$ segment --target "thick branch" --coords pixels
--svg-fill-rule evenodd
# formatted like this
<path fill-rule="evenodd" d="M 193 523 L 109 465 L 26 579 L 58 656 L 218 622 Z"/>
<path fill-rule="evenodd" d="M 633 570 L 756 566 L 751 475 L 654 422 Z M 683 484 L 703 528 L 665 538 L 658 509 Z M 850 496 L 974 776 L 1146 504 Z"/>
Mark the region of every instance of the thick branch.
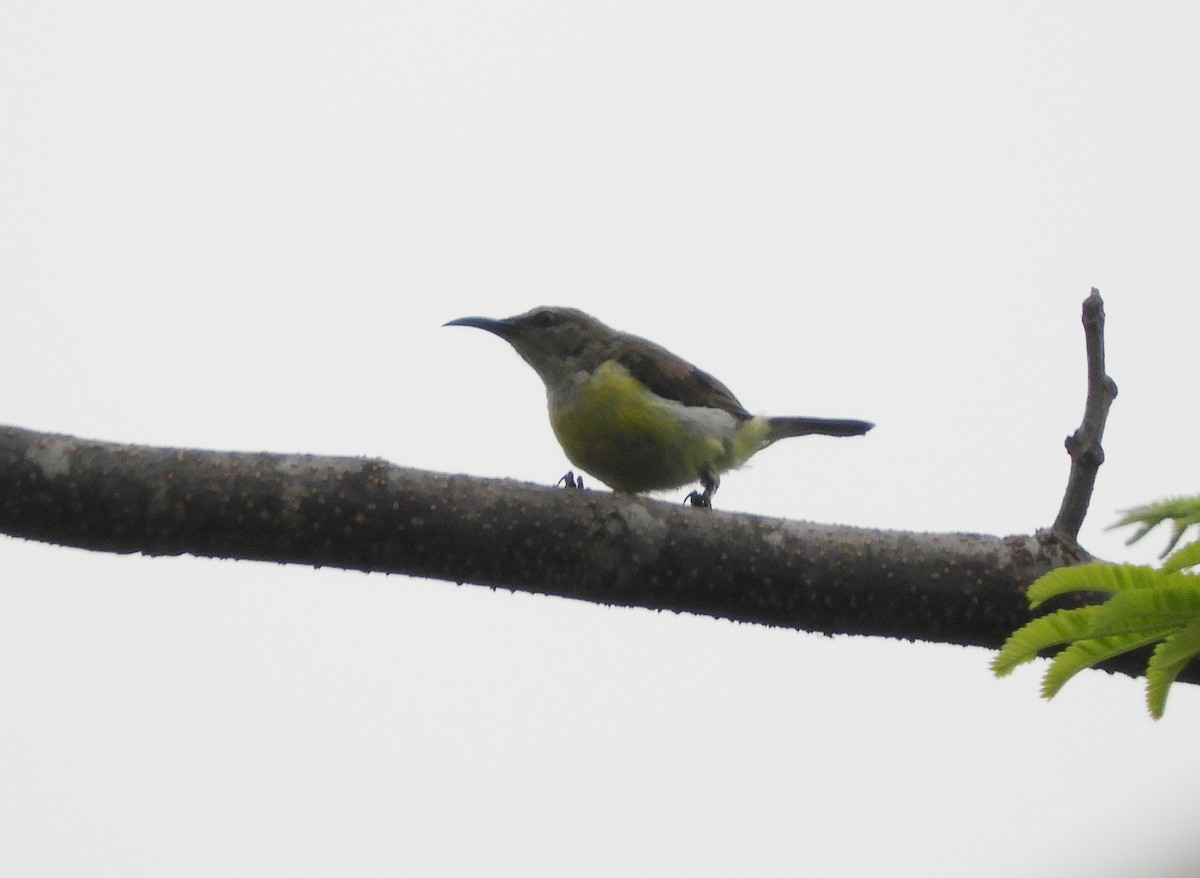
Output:
<path fill-rule="evenodd" d="M 92 441 L 0 427 L 0 533 L 107 552 L 224 557 L 409 574 L 569 597 L 602 603 L 674 610 L 827 633 L 869 634 L 994 647 L 1029 617 L 1023 588 L 1040 574 L 1063 563 L 1055 542 L 1031 536 L 997 537 L 969 534 L 919 534 L 829 526 L 695 509 L 634 496 L 543 487 L 404 469 L 379 460 L 155 448 Z"/>
<path fill-rule="evenodd" d="M 1096 287 L 1083 303 L 1082 323 L 1084 327 L 1087 361 L 1088 388 L 1083 419 L 1080 427 L 1064 441 L 1071 460 L 1070 474 L 1060 509 L 1050 531 L 1069 544 L 1074 544 L 1088 509 L 1098 470 L 1104 459 L 1101 441 L 1110 407 L 1117 394 L 1117 386 L 1105 371 L 1103 302 Z"/>

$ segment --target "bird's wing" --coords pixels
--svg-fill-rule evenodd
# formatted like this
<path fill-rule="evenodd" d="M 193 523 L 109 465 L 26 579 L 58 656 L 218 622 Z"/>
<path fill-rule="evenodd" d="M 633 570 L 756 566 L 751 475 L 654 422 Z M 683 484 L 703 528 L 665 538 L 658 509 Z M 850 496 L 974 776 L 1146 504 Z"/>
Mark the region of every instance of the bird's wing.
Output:
<path fill-rule="evenodd" d="M 728 388 L 716 378 L 652 342 L 640 338 L 626 337 L 613 347 L 613 358 L 658 396 L 690 405 L 696 405 L 723 410 L 740 419 L 752 417 Z"/>

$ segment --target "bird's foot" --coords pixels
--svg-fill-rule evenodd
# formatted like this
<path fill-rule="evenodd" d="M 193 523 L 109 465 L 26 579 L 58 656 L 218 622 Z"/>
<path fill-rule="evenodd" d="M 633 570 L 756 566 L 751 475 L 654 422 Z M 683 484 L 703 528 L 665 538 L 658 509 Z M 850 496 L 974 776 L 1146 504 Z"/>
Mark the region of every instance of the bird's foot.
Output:
<path fill-rule="evenodd" d="M 690 503 L 693 507 L 711 509 L 712 507 L 712 498 L 720 484 L 719 478 L 715 476 L 703 475 L 701 478 L 701 485 L 703 491 L 692 491 L 685 499 L 685 503 Z"/>
<path fill-rule="evenodd" d="M 582 490 L 585 488 L 582 476 L 576 476 L 573 471 L 568 471 L 563 477 L 558 480 L 557 484 L 569 489 L 575 489 Z"/>

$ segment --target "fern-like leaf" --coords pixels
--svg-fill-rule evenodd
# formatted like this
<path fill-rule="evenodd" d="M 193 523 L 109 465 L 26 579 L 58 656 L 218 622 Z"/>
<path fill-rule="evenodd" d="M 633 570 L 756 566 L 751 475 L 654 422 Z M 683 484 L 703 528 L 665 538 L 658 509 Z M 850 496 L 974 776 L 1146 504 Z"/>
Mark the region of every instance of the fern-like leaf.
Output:
<path fill-rule="evenodd" d="M 1187 568 L 1200 566 L 1200 539 L 1175 550 L 1186 529 L 1200 523 L 1200 496 L 1173 498 L 1130 509 L 1114 527 L 1136 524 L 1141 526 L 1128 542 L 1134 543 L 1164 521 L 1172 522 L 1172 535 L 1164 556 L 1169 555 L 1161 570 L 1139 565 L 1118 565 L 1099 562 L 1053 570 L 1030 585 L 1026 593 L 1032 609 L 1051 598 L 1074 592 L 1091 591 L 1109 595 L 1103 603 L 1057 611 L 1033 620 L 1013 632 L 991 664 L 995 676 L 1002 676 L 1046 650 L 1065 645 L 1051 662 L 1043 680 L 1042 696 L 1050 699 L 1078 672 L 1131 650 L 1157 643 L 1147 667 L 1147 704 L 1154 719 L 1162 716 L 1170 687 L 1187 664 L 1200 655 L 1200 573 L 1186 572 Z"/>
<path fill-rule="evenodd" d="M 1092 638 L 1081 640 L 1064 649 L 1053 659 L 1043 681 L 1042 696 L 1048 699 L 1053 697 L 1069 679 L 1079 672 L 1098 663 L 1133 649 L 1147 645 L 1163 638 L 1172 628 L 1166 627 L 1157 629 L 1109 637 Z"/>
<path fill-rule="evenodd" d="M 1010 674 L 1016 667 L 1037 657 L 1039 652 L 1050 647 L 1072 642 L 1088 636 L 1091 629 L 1091 616 L 1099 607 L 1087 606 L 1078 608 L 1062 609 L 1032 620 L 1010 635 L 991 664 L 992 671 L 998 678 Z"/>
<path fill-rule="evenodd" d="M 1200 540 L 1187 544 L 1171 554 L 1164 560 L 1162 569 L 1166 572 L 1177 572 L 1196 565 L 1200 565 Z"/>
<path fill-rule="evenodd" d="M 1090 637 L 1105 637 L 1165 627 L 1176 628 L 1186 625 L 1200 616 L 1200 576 L 1180 573 L 1168 574 L 1152 569 L 1157 587 L 1131 590 L 1115 594 L 1103 604 L 1096 607 L 1090 618 L 1092 627 Z"/>
<path fill-rule="evenodd" d="M 1128 545 L 1140 540 L 1160 523 L 1169 520 L 1173 522 L 1172 535 L 1168 545 L 1162 554 L 1166 555 L 1172 551 L 1188 526 L 1200 524 L 1200 496 L 1170 498 L 1126 510 L 1122 518 L 1108 529 L 1137 524 L 1141 526 L 1127 541 Z"/>
<path fill-rule="evenodd" d="M 1035 608 L 1049 598 L 1078 591 L 1099 591 L 1111 594 L 1131 589 L 1152 588 L 1156 583 L 1155 575 L 1159 573 L 1152 568 L 1135 565 L 1117 565 L 1101 562 L 1093 562 L 1088 564 L 1057 568 L 1038 578 L 1028 589 L 1027 595 L 1031 608 Z"/>
<path fill-rule="evenodd" d="M 1153 652 L 1147 668 L 1147 703 L 1152 716 L 1158 720 L 1163 714 L 1169 688 L 1182 670 L 1200 651 L 1200 616 L 1166 638 Z"/>

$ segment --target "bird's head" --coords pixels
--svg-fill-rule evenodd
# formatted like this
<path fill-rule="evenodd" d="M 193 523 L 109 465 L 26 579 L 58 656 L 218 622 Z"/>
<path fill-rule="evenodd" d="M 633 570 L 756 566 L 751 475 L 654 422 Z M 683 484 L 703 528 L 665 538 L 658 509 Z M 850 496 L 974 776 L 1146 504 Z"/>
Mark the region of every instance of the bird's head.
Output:
<path fill-rule="evenodd" d="M 445 326 L 467 326 L 486 330 L 508 341 L 522 358 L 536 371 L 548 388 L 557 387 L 568 381 L 579 371 L 592 371 L 607 357 L 606 353 L 618 335 L 614 330 L 582 311 L 571 308 L 542 306 L 516 316 L 502 319 L 466 317 L 450 321 Z"/>

